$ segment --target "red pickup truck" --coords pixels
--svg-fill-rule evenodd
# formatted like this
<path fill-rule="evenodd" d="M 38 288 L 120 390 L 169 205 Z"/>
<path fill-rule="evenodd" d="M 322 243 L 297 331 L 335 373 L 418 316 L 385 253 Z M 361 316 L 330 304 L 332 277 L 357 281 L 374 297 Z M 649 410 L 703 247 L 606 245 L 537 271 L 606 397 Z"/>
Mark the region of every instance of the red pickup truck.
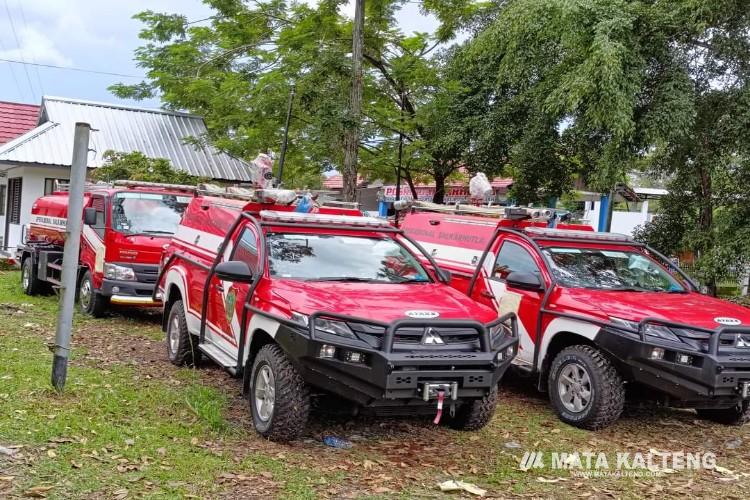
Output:
<path fill-rule="evenodd" d="M 200 195 L 191 202 L 171 243 L 163 252 L 158 288 L 164 297 L 163 325 L 170 360 L 176 365 L 193 364 L 204 354 L 242 380 L 257 433 L 280 442 L 296 438 L 304 430 L 311 398 L 330 393 L 352 403 L 351 409 L 393 414 L 436 413 L 439 421 L 444 403 L 448 411 L 443 420 L 457 429 L 479 429 L 491 419 L 497 400 L 497 384 L 517 351 L 515 314 L 499 317 L 494 310 L 476 302 L 446 284 L 448 276 L 408 237 L 382 220 L 362 216 L 355 210 L 320 207 L 318 213 L 296 213 L 294 207 Z"/>
<path fill-rule="evenodd" d="M 547 221 L 533 220 L 511 208 L 506 215 L 491 217 L 420 211 L 405 214 L 401 226 L 407 234 L 418 240 L 438 263 L 453 274 L 452 285 L 503 314 L 518 313 L 520 346 L 513 365 L 532 376 L 540 390 L 546 390 L 561 420 L 583 428 L 598 429 L 613 423 L 621 415 L 627 387 L 630 396 L 643 397 L 671 406 L 694 408 L 704 417 L 732 425 L 750 422 L 750 309 L 701 294 L 690 278 L 660 253 L 624 235 L 594 232 L 587 226 L 562 224 L 550 229 Z"/>

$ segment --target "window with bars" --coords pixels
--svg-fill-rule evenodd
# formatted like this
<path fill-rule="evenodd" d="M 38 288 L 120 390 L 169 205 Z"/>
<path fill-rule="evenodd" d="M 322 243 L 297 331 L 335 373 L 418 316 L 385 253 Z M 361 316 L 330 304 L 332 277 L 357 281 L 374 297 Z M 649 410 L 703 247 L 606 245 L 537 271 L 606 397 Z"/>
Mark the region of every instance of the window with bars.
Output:
<path fill-rule="evenodd" d="M 18 177 L 16 178 L 8 178 L 8 197 L 7 210 L 8 222 L 14 224 L 20 224 L 21 203 L 22 187 L 22 178 Z"/>

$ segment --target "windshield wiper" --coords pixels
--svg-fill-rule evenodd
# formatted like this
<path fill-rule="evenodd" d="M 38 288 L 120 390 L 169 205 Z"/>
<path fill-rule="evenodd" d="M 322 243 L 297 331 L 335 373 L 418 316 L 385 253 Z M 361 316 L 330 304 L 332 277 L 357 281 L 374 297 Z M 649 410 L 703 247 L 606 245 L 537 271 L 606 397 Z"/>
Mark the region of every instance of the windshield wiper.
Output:
<path fill-rule="evenodd" d="M 327 277 L 309 278 L 304 281 L 314 281 L 337 282 L 361 282 L 366 283 L 381 282 L 385 281 L 370 278 L 352 277 L 348 277 L 344 276 L 342 277 Z"/>
<path fill-rule="evenodd" d="M 618 287 L 614 288 L 604 288 L 600 290 L 607 291 L 623 291 L 640 292 L 644 292 L 655 291 L 657 290 L 645 289 L 647 288 L 633 287 Z"/>
<path fill-rule="evenodd" d="M 395 277 L 394 275 L 393 279 L 396 279 L 395 283 L 401 284 L 412 283 L 429 283 L 430 281 L 426 279 L 407 278 L 403 277 Z"/>
<path fill-rule="evenodd" d="M 173 235 L 174 233 L 170 231 L 166 231 L 154 230 L 152 231 L 145 231 L 134 233 L 126 233 L 125 232 L 126 236 L 144 236 L 155 235 L 160 234 Z"/>

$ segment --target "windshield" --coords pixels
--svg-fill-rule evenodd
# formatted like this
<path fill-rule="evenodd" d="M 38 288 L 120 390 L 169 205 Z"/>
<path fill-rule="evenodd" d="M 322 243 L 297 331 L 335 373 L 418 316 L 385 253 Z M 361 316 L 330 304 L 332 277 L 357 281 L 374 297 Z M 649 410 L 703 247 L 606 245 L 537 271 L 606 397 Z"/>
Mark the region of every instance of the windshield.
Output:
<path fill-rule="evenodd" d="M 567 248 L 547 248 L 543 250 L 548 258 L 554 278 L 563 286 L 575 288 L 586 288 L 606 290 L 684 292 L 685 288 L 660 265 L 642 253 L 631 251 Z"/>
<path fill-rule="evenodd" d="M 182 196 L 169 194 L 153 193 L 123 192 L 116 194 L 113 200 L 112 212 L 113 216 L 112 225 L 114 230 L 127 234 L 163 234 L 170 235 L 174 234 L 185 210 L 191 199 L 189 196 Z"/>
<path fill-rule="evenodd" d="M 271 276 L 285 278 L 322 281 L 353 281 L 395 283 L 410 283 L 431 282 L 430 277 L 413 255 L 397 242 L 391 239 L 348 236 L 274 233 L 267 236 L 269 252 L 269 269 Z"/>

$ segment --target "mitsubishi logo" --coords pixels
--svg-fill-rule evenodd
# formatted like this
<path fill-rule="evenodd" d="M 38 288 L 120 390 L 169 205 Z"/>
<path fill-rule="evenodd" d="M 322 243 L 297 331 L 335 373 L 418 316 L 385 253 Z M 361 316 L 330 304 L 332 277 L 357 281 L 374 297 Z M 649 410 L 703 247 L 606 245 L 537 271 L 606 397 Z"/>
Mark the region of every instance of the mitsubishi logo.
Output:
<path fill-rule="evenodd" d="M 423 336 L 421 340 L 421 344 L 428 345 L 441 345 L 445 343 L 438 333 L 431 327 L 426 327 Z"/>

